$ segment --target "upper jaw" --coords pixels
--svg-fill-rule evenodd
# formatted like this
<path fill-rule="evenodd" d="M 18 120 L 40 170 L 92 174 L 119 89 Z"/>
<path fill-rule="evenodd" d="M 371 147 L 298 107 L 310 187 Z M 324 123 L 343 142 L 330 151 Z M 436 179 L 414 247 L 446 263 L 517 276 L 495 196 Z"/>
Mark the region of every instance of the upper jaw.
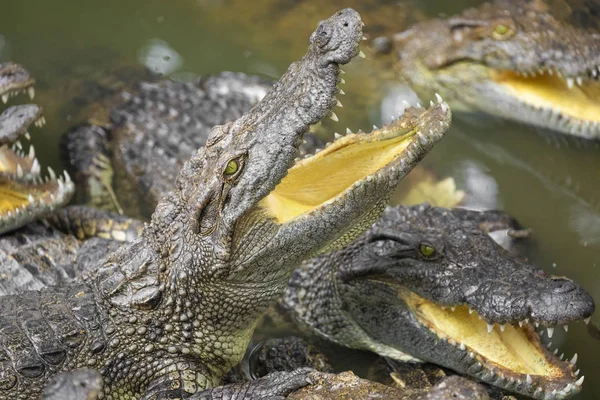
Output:
<path fill-rule="evenodd" d="M 292 64 L 281 78 L 257 105 L 231 125 L 231 133 L 234 137 L 238 136 L 248 143 L 248 158 L 245 169 L 238 182 L 231 188 L 229 201 L 225 204 L 223 214 L 227 220 L 233 223 L 263 198 L 282 180 L 298 155 L 304 135 L 311 126 L 327 116 L 337 119 L 331 109 L 339 103 L 335 97 L 340 91 L 337 86 L 339 81 L 340 65 L 348 63 L 354 57 L 359 54 L 359 44 L 362 38 L 362 22 L 358 13 L 350 8 L 336 13 L 327 20 L 321 22 L 318 29 L 313 33 L 307 53 L 301 60 Z"/>
<path fill-rule="evenodd" d="M 18 95 L 18 94 L 27 92 L 32 100 L 35 93 L 33 86 L 35 84 L 35 80 L 31 74 L 23 67 L 13 62 L 7 62 L 5 63 L 0 63 L 0 98 L 5 105 L 8 102 L 9 98 Z"/>

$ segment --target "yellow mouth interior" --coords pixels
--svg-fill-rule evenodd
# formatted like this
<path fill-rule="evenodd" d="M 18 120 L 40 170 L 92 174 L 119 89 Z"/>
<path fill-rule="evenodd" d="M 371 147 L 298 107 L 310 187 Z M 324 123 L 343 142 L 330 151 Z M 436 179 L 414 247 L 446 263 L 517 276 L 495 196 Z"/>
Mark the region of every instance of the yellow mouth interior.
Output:
<path fill-rule="evenodd" d="M 440 337 L 454 340 L 457 343 L 462 343 L 466 346 L 467 350 L 475 353 L 480 361 L 486 364 L 488 368 L 498 369 L 504 372 L 542 376 L 546 378 L 555 378 L 564 376 L 563 371 L 557 366 L 550 363 L 541 347 L 538 336 L 531 326 L 525 325 L 521 328 L 506 324 L 503 332 L 498 325 L 494 325 L 492 332 L 488 333 L 487 323 L 479 318 L 476 312 L 470 313 L 467 306 L 457 306 L 454 311 L 446 309 L 415 294 L 411 293 L 401 295 L 416 315 L 420 323 L 426 326 L 433 331 Z"/>
<path fill-rule="evenodd" d="M 340 195 L 357 181 L 361 181 L 383 168 L 404 151 L 409 145 L 413 136 L 412 132 L 404 135 L 385 139 L 363 135 L 352 134 L 339 139 L 325 149 L 309 158 L 302 160 L 289 170 L 287 175 L 279 184 L 261 203 L 276 219 L 280 223 L 285 223 L 303 214 L 315 209 Z"/>
<path fill-rule="evenodd" d="M 570 89 L 565 79 L 554 75 L 545 74 L 532 77 L 525 77 L 510 71 L 492 72 L 492 79 L 496 82 L 503 85 L 514 93 L 514 96 L 528 104 L 538 107 L 551 107 L 570 117 L 585 121 L 600 122 L 600 83 L 594 80 L 585 80 L 581 86 L 575 84 Z"/>
<path fill-rule="evenodd" d="M 30 195 L 36 203 L 43 199 L 44 202 L 51 201 L 50 194 L 57 191 L 56 184 L 54 183 L 42 183 L 35 185 L 20 184 L 6 177 L 0 177 L 0 216 L 5 215 L 9 212 L 15 212 L 17 207 L 21 209 L 30 205 Z"/>

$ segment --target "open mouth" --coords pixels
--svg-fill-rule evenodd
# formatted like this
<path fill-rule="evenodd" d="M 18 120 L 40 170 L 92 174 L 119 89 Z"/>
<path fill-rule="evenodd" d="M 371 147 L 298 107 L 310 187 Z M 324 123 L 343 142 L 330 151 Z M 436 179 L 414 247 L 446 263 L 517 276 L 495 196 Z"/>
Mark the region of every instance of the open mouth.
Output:
<path fill-rule="evenodd" d="M 315 211 L 344 198 L 344 195 L 363 185 L 380 184 L 386 174 L 394 175 L 392 181 L 396 182 L 410 170 L 407 166 L 413 167 L 444 134 L 450 125 L 451 113 L 447 106 L 438 95 L 438 103 L 433 103 L 429 109 L 419 108 L 409 108 L 402 117 L 381 128 L 375 128 L 371 133 L 353 133 L 348 131 L 346 136 L 336 134 L 336 140 L 321 150 L 300 160 L 289 170 L 287 175 L 266 198 L 261 201 L 261 206 L 269 212 L 279 223 L 283 224 Z"/>
<path fill-rule="evenodd" d="M 580 391 L 584 379 L 576 368 L 577 354 L 569 361 L 557 356 L 558 351 L 550 352 L 551 344 L 545 345 L 541 342 L 540 337 L 528 319 L 509 324 L 500 325 L 486 322 L 475 310 L 466 305 L 446 307 L 423 298 L 412 292 L 400 290 L 399 294 L 409 307 L 420 324 L 428 329 L 440 340 L 454 346 L 461 355 L 462 360 L 470 362 L 469 373 L 483 381 L 511 391 L 524 394 L 539 399 L 561 399 L 569 397 Z"/>
<path fill-rule="evenodd" d="M 0 64 L 0 98 L 5 105 L 11 97 L 15 97 L 22 93 L 27 93 L 33 101 L 35 94 L 34 83 L 35 85 L 35 80 L 31 74 L 20 65 L 12 62 L 9 62 Z"/>
<path fill-rule="evenodd" d="M 545 114 L 547 118 L 555 119 L 556 124 L 562 125 L 572 131 L 581 131 L 598 130 L 600 121 L 600 104 L 597 100 L 600 96 L 600 84 L 597 70 L 594 68 L 584 75 L 575 77 L 565 77 L 560 72 L 550 69 L 541 69 L 535 72 L 521 73 L 513 71 L 493 71 L 490 78 L 505 88 L 523 103 Z"/>

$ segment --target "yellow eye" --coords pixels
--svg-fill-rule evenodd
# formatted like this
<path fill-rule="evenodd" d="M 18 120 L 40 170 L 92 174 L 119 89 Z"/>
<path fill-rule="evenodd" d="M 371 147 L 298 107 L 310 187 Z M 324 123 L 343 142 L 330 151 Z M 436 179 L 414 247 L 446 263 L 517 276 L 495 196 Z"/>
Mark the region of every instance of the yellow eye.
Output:
<path fill-rule="evenodd" d="M 435 253 L 435 248 L 429 245 L 425 244 L 420 244 L 419 249 L 420 253 L 425 257 L 430 257 L 434 255 Z"/>
<path fill-rule="evenodd" d="M 224 173 L 226 175 L 231 175 L 235 174 L 238 170 L 239 166 L 238 167 L 238 162 L 234 159 L 228 162 L 225 168 Z"/>
<path fill-rule="evenodd" d="M 495 26 L 493 33 L 494 38 L 497 39 L 505 39 L 510 36 L 513 32 L 513 29 L 509 26 L 505 24 L 499 24 Z"/>

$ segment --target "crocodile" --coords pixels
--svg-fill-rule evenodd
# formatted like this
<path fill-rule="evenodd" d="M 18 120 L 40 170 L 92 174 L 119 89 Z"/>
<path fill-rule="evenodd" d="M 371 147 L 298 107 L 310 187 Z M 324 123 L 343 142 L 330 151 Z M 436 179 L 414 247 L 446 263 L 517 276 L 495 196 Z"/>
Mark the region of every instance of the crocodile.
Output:
<path fill-rule="evenodd" d="M 45 122 L 41 107 L 34 104 L 10 106 L 0 114 L 0 189 L 2 193 L 2 200 L 0 204 L 0 233 L 4 233 L 24 225 L 66 204 L 70 199 L 74 191 L 74 186 L 67 174 L 57 177 L 53 170 L 49 169 L 46 178 L 40 177 L 41 167 L 35 155 L 35 149 L 31 144 L 26 156 L 22 149 L 22 145 L 18 139 L 22 137 L 29 138 L 28 129 L 32 124 L 38 127 L 44 126 Z M 33 85 L 35 81 L 31 74 L 23 67 L 10 61 L 9 63 L 0 64 L 0 95 L 4 103 L 21 92 L 28 93 L 31 98 L 36 94 Z"/>
<path fill-rule="evenodd" d="M 304 258 L 344 246 L 369 226 L 383 210 L 397 182 L 441 139 L 450 125 L 451 111 L 441 98 L 428 109 L 412 108 L 391 124 L 367 134 L 352 134 L 341 137 L 314 155 L 296 161 L 304 132 L 332 112 L 338 92 L 339 67 L 358 55 L 363 29 L 359 14 L 348 8 L 321 22 L 310 38 L 308 53 L 291 67 L 256 106 L 233 122 L 213 127 L 205 145 L 187 160 L 177 176 L 174 190 L 160 200 L 140 238 L 117 249 L 82 277 L 68 283 L 0 298 L 0 331 L 1 335 L 0 398 L 23 399 L 41 395 L 44 384 L 56 373 L 88 367 L 97 368 L 105 381 L 99 398 L 216 398 L 237 390 L 260 397 L 274 396 L 306 384 L 307 370 L 275 375 L 233 388 L 216 388 L 222 375 L 240 360 L 261 314 L 281 294 L 294 266 Z M 337 172 L 323 176 L 323 168 Z"/>
<path fill-rule="evenodd" d="M 429 361 L 506 390 L 539 399 L 564 399 L 580 392 L 584 378 L 576 367 L 577 356 L 565 361 L 551 350 L 551 344 L 543 344 L 535 328 L 541 325 L 548 340 L 552 338 L 555 326 L 590 318 L 595 308 L 593 299 L 584 289 L 565 277 L 552 276 L 508 254 L 481 230 L 481 220 L 490 219 L 489 230 L 511 225 L 499 215 L 458 209 L 453 211 L 424 204 L 410 207 L 389 207 L 373 227 L 346 248 L 307 261 L 293 273 L 281 303 L 300 323 L 320 335 L 341 345 L 370 351 L 401 361 Z"/>
<path fill-rule="evenodd" d="M 395 64 L 400 75 L 421 93 L 437 91 L 447 99 L 455 111 L 478 111 L 587 139 L 600 139 L 600 107 L 597 101 L 600 58 L 600 31 L 593 12 L 560 0 L 554 1 L 532 0 L 517 2 L 509 0 L 496 0 L 445 19 L 439 18 L 417 24 L 405 31 L 391 36 L 391 43 L 395 56 Z"/>

